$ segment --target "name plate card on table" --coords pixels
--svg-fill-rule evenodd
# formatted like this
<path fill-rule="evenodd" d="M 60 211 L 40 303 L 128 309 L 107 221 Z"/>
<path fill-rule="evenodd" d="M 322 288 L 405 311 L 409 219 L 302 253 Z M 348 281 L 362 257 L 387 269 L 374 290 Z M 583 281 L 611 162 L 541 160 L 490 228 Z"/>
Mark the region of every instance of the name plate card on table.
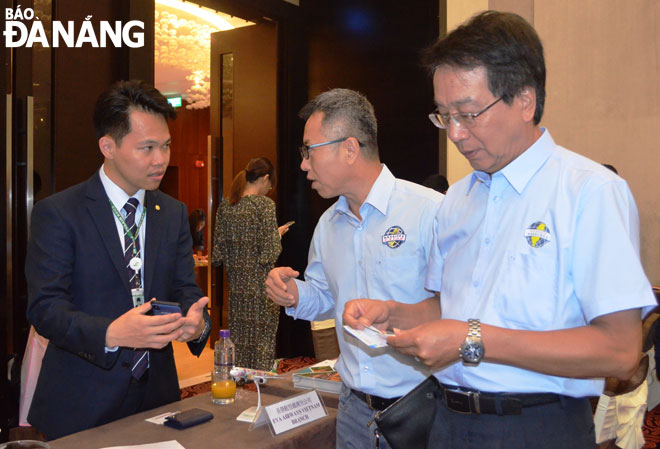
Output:
<path fill-rule="evenodd" d="M 327 412 L 321 399 L 316 390 L 294 396 L 268 406 L 263 407 L 259 410 L 250 430 L 254 428 L 259 427 L 267 422 L 273 435 L 277 435 L 312 422 L 327 416 Z"/>

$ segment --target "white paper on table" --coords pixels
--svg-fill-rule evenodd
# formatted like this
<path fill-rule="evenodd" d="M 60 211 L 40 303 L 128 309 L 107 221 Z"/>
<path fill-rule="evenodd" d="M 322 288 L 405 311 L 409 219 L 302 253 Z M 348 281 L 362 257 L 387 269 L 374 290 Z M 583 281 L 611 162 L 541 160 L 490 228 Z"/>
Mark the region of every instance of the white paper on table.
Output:
<path fill-rule="evenodd" d="M 253 406 L 241 412 L 237 417 L 236 420 L 240 422 L 244 422 L 253 423 L 257 414 L 258 410 L 257 406 Z"/>
<path fill-rule="evenodd" d="M 137 445 L 125 446 L 118 446 L 103 448 L 101 449 L 186 449 L 182 445 L 175 440 L 171 440 L 169 441 Z"/>
<path fill-rule="evenodd" d="M 165 422 L 167 417 L 177 414 L 180 411 L 171 411 L 173 412 L 168 412 L 149 418 L 145 419 L 145 421 L 160 425 L 164 425 Z"/>

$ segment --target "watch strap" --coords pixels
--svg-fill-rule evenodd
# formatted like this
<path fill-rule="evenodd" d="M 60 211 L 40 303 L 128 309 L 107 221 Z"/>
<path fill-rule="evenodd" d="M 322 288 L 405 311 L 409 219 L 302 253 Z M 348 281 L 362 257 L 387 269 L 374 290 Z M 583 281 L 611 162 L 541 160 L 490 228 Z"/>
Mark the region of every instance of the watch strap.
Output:
<path fill-rule="evenodd" d="M 481 339 L 481 331 L 480 320 L 478 319 L 468 319 L 469 329 L 468 327 L 468 332 L 467 336 L 470 337 L 477 338 Z"/>
<path fill-rule="evenodd" d="M 467 354 L 464 354 L 464 348 L 467 348 L 471 346 L 478 345 L 483 349 L 483 344 L 481 336 L 481 324 L 479 319 L 468 319 L 468 331 L 464 342 L 459 348 L 459 357 L 465 364 L 474 365 L 478 364 L 480 362 L 481 358 L 478 360 L 471 360 Z"/>

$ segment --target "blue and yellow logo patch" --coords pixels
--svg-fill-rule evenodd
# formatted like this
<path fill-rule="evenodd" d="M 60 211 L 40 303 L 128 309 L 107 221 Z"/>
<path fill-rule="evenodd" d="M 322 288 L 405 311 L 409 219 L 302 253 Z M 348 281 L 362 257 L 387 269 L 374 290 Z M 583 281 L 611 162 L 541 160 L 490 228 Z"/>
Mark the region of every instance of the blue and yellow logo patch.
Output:
<path fill-rule="evenodd" d="M 403 229 L 399 226 L 390 226 L 382 237 L 382 243 L 393 249 L 398 247 L 406 241 L 406 235 Z"/>
<path fill-rule="evenodd" d="M 525 237 L 529 245 L 534 248 L 539 248 L 543 246 L 551 240 L 551 236 L 549 227 L 543 222 L 537 221 L 528 227 L 525 231 Z"/>

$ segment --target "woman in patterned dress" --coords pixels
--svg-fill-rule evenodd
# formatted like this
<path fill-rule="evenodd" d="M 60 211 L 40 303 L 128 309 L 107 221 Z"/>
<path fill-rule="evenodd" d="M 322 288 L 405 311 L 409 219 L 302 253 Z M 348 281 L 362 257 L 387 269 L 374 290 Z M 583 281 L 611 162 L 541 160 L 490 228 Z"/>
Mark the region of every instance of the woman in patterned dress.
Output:
<path fill-rule="evenodd" d="M 267 158 L 255 158 L 250 161 L 245 169 L 238 173 L 233 181 L 229 199 L 225 198 L 217 209 L 212 256 L 212 266 L 225 264 L 229 285 L 229 321 L 230 337 L 236 346 L 235 366 L 266 370 L 272 369 L 275 354 L 275 340 L 279 316 L 279 307 L 267 298 L 265 291 L 265 280 L 268 273 L 273 267 L 281 251 L 281 236 L 288 230 L 287 226 L 278 227 L 276 222 L 275 203 L 266 195 L 276 182 L 276 174 L 272 164 Z"/>

